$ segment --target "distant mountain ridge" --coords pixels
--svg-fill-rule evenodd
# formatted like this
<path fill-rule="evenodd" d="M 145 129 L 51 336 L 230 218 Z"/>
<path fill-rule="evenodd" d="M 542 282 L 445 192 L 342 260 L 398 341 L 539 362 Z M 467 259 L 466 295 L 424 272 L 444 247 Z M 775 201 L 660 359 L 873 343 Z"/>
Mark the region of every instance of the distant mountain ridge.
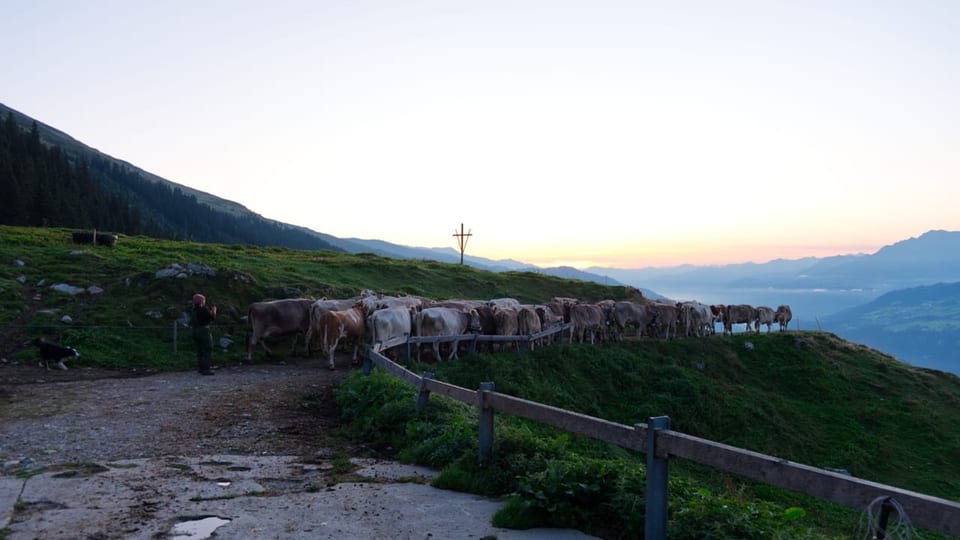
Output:
<path fill-rule="evenodd" d="M 960 282 L 952 282 L 899 290 L 887 293 L 866 304 L 842 311 L 824 319 L 824 324 L 846 339 L 866 344 L 913 364 L 951 372 L 960 375 Z"/>

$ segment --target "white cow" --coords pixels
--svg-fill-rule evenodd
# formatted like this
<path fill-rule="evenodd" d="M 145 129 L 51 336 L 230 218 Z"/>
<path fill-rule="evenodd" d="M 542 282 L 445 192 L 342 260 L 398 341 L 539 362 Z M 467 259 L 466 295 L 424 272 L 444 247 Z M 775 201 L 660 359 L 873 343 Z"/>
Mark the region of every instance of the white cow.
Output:
<path fill-rule="evenodd" d="M 416 334 L 423 337 L 442 336 L 461 336 L 471 332 L 478 333 L 480 329 L 480 321 L 478 312 L 474 309 L 467 312 L 451 308 L 439 307 L 434 307 L 421 310 L 415 317 Z M 451 345 L 451 349 L 448 360 L 458 357 L 459 340 L 454 340 Z M 435 342 L 431 344 L 435 360 L 440 363 L 439 343 Z M 417 360 L 420 361 L 420 347 L 417 347 Z"/>
<path fill-rule="evenodd" d="M 413 321 L 416 310 L 402 307 L 395 307 L 378 310 L 368 315 L 366 323 L 370 343 L 376 352 L 385 351 L 390 348 L 386 344 L 412 335 Z"/>
<path fill-rule="evenodd" d="M 685 336 L 694 336 L 701 337 L 708 334 L 714 333 L 714 318 L 710 306 L 696 301 L 690 301 L 679 304 L 682 329 Z"/>
<path fill-rule="evenodd" d="M 488 301 L 488 306 L 496 308 L 506 308 L 519 309 L 520 304 L 519 300 L 512 298 L 496 298 Z"/>
<path fill-rule="evenodd" d="M 421 308 L 424 303 L 423 299 L 415 296 L 382 296 L 376 303 L 376 308 L 381 309 L 398 307 L 413 308 Z"/>

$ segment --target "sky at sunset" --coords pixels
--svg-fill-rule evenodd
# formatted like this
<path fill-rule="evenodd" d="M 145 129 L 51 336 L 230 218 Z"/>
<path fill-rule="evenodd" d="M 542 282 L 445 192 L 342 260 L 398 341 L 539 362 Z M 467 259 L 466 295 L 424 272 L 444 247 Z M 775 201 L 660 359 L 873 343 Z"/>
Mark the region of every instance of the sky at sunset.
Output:
<path fill-rule="evenodd" d="M 536 264 L 632 268 L 681 264 L 717 264 L 873 251 L 932 229 L 960 230 L 960 2 L 952 1 L 556 1 L 171 1 L 167 2 L 0 0 L 0 102 L 120 159 L 175 182 L 242 204 L 267 217 L 343 238 L 377 239 L 410 246 L 457 247 L 453 232 L 463 224 L 472 231 L 467 253 Z"/>

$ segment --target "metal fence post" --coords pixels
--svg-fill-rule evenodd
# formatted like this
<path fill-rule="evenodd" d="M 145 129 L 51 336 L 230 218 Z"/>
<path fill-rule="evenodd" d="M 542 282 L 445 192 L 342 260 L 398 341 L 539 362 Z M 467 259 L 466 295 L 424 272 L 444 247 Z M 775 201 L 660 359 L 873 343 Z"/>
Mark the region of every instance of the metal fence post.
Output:
<path fill-rule="evenodd" d="M 666 540 L 667 536 L 668 494 L 668 455 L 658 456 L 656 450 L 657 436 L 659 431 L 670 429 L 670 418 L 666 416 L 648 418 L 648 425 L 646 447 L 646 460 L 647 464 L 646 481 L 645 540 Z"/>
<path fill-rule="evenodd" d="M 482 463 L 492 456 L 494 433 L 494 410 L 488 406 L 488 392 L 494 391 L 494 382 L 481 382 L 478 390 L 480 410 L 479 425 L 479 456 Z"/>
<path fill-rule="evenodd" d="M 421 377 L 420 386 L 417 402 L 417 410 L 422 411 L 426 406 L 429 398 L 430 392 L 426 387 L 425 383 L 427 379 L 434 379 L 434 373 L 425 371 Z"/>

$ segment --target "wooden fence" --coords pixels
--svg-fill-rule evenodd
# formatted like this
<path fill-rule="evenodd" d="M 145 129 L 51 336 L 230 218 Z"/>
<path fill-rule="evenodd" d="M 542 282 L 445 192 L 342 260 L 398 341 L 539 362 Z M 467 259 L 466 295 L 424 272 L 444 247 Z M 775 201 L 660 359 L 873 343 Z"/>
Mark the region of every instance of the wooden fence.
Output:
<path fill-rule="evenodd" d="M 558 343 L 563 341 L 565 333 L 573 327 L 573 323 L 565 323 L 532 335 L 483 335 L 478 333 L 452 336 L 397 336 L 385 342 L 377 342 L 374 346 L 375 350 L 380 351 L 399 346 L 404 346 L 404 353 L 407 358 L 412 358 L 414 347 L 425 344 L 457 342 L 461 344 L 466 344 L 468 349 L 468 355 L 477 351 L 478 343 L 515 343 L 518 351 L 526 351 L 531 349 L 534 342 L 543 342 Z"/>
<path fill-rule="evenodd" d="M 364 363 L 364 373 L 369 374 L 374 364 L 419 389 L 417 407 L 424 408 L 431 393 L 437 393 L 480 408 L 479 449 L 481 461 L 492 455 L 494 436 L 494 412 L 498 411 L 518 416 L 574 433 L 645 453 L 647 465 L 645 538 L 652 540 L 666 539 L 667 533 L 668 467 L 670 457 L 687 459 L 718 469 L 861 510 L 880 497 L 892 497 L 903 507 L 913 525 L 953 536 L 960 536 L 960 503 L 869 481 L 696 437 L 670 429 L 669 417 L 650 417 L 646 424 L 625 425 L 496 392 L 492 382 L 481 383 L 479 390 L 472 390 L 435 380 L 430 372 L 421 376 L 411 372 L 370 348 Z"/>

